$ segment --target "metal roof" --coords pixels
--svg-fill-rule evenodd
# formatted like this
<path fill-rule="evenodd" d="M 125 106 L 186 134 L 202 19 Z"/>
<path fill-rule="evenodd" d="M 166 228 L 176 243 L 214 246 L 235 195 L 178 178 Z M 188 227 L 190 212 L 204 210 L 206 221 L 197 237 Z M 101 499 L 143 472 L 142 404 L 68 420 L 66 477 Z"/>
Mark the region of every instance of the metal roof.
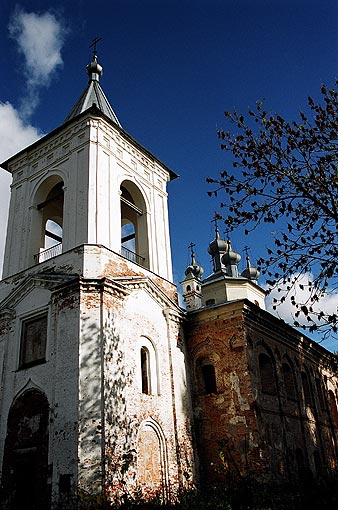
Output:
<path fill-rule="evenodd" d="M 119 126 L 122 127 L 117 117 L 104 93 L 98 81 L 90 80 L 86 88 L 80 97 L 71 110 L 65 121 L 66 122 L 74 118 L 85 111 L 90 108 L 94 105 L 105 115 L 109 118 L 115 123 Z"/>
<path fill-rule="evenodd" d="M 94 53 L 93 57 L 93 61 L 87 65 L 87 73 L 90 78 L 86 88 L 71 110 L 65 121 L 66 122 L 76 117 L 90 108 L 94 105 L 107 117 L 120 127 L 122 127 L 117 117 L 103 91 L 99 82 L 99 80 L 103 73 L 103 68 L 97 61 L 97 57 Z"/>

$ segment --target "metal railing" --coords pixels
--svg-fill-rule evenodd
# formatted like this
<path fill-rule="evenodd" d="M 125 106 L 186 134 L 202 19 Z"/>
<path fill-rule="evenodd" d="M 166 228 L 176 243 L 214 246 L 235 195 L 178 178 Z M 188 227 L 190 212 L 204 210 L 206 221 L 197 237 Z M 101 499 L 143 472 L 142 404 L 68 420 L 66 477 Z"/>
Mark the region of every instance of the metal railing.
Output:
<path fill-rule="evenodd" d="M 59 243 L 55 245 L 38 253 L 38 254 L 34 255 L 34 259 L 35 263 L 40 263 L 59 255 L 62 253 L 62 243 Z"/>
<path fill-rule="evenodd" d="M 140 265 L 144 265 L 145 258 L 130 250 L 129 249 L 122 246 L 121 247 L 121 255 L 127 259 Z"/>

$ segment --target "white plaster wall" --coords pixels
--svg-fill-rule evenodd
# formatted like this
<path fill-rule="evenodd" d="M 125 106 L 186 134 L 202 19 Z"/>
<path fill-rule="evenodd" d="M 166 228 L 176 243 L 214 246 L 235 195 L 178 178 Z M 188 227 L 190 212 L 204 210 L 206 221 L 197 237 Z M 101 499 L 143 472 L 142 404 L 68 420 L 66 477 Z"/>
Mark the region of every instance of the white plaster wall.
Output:
<path fill-rule="evenodd" d="M 218 304 L 233 301 L 240 299 L 247 299 L 255 303 L 256 301 L 262 309 L 265 309 L 265 293 L 263 289 L 253 283 L 249 280 L 224 278 L 204 285 L 202 283 L 202 305 L 205 306 L 207 300 L 211 299 L 215 299 L 215 303 Z"/>
<path fill-rule="evenodd" d="M 49 434 L 50 438 L 49 463 L 52 467 L 53 493 L 58 493 L 59 474 L 72 474 L 72 480 L 76 483 L 78 451 L 77 444 L 78 433 L 77 429 L 78 415 L 78 321 L 79 309 L 69 304 L 69 294 L 67 298 L 68 306 L 64 308 L 60 306 L 60 300 L 52 301 L 50 290 L 40 287 L 34 287 L 26 294 L 17 297 L 12 309 L 14 313 L 10 331 L 1 340 L 1 357 L 4 363 L 1 368 L 2 372 L 0 410 L 0 465 L 2 466 L 3 449 L 7 431 L 7 418 L 10 407 L 16 397 L 29 388 L 35 388 L 46 394 L 50 408 Z M 48 312 L 48 329 L 46 355 L 46 362 L 32 367 L 19 369 L 20 334 L 22 321 L 46 311 Z"/>
<path fill-rule="evenodd" d="M 105 386 L 110 393 L 106 396 L 106 430 L 111 456 L 117 455 L 124 451 L 137 449 L 137 434 L 142 421 L 149 419 L 155 420 L 162 431 L 168 456 L 166 468 L 171 480 L 173 490 L 178 489 L 178 463 L 176 446 L 180 451 L 186 450 L 191 461 L 192 449 L 190 423 L 191 415 L 190 401 L 187 392 L 184 355 L 177 345 L 178 329 L 176 323 L 169 315 L 165 316 L 163 306 L 144 289 L 135 289 L 121 303 L 118 309 L 115 305 L 113 314 L 106 309 L 106 322 L 107 328 L 106 345 Z M 141 393 L 140 350 L 142 345 L 149 346 L 149 342 L 155 347 L 155 356 L 150 359 L 153 363 L 156 357 L 157 366 L 151 365 L 152 393 L 148 395 Z M 129 468 L 126 478 L 132 491 L 137 486 L 136 456 Z M 108 460 L 107 475 L 117 485 L 119 476 L 114 467 L 118 466 L 118 460 L 110 468 Z M 158 377 L 157 384 L 154 383 L 154 374 Z M 189 468 L 185 464 L 184 468 L 191 470 L 192 461 Z M 119 427 L 116 429 L 115 416 Z M 117 391 L 118 398 L 113 394 Z M 182 455 L 186 460 L 188 456 Z M 119 365 L 121 369 L 117 372 Z"/>

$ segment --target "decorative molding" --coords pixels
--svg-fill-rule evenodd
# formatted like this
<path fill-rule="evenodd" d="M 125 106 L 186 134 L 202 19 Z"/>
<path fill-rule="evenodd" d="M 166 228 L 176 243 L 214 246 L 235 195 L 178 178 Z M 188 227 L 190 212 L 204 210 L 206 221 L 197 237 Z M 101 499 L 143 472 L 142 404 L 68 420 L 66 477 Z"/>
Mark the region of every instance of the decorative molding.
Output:
<path fill-rule="evenodd" d="M 165 309 L 170 308 L 168 309 L 176 310 L 177 314 L 184 316 L 183 312 L 181 310 L 162 290 L 151 278 L 145 277 L 118 277 L 113 279 L 116 282 L 121 282 L 125 287 L 131 291 L 136 290 L 144 290 L 156 301 Z"/>
<path fill-rule="evenodd" d="M 38 288 L 42 288 L 46 289 L 51 290 L 63 283 L 68 283 L 78 278 L 76 277 L 67 275 L 49 274 L 38 273 L 38 274 L 28 276 L 13 290 L 9 294 L 0 304 L 0 310 L 5 309 L 9 309 L 13 308 L 29 294 L 33 289 Z"/>

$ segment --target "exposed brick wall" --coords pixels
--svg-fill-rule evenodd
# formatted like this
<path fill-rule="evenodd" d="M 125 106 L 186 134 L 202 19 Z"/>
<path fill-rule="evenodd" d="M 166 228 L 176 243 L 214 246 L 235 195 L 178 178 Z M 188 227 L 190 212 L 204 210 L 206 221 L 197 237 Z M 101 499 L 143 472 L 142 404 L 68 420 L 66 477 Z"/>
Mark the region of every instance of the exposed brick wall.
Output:
<path fill-rule="evenodd" d="M 199 312 L 191 315 L 186 326 L 188 347 L 191 365 L 193 389 L 193 401 L 201 476 L 203 481 L 223 477 L 228 473 L 235 475 L 243 472 L 254 448 L 256 435 L 255 422 L 255 414 L 252 402 L 251 382 L 250 378 L 246 348 L 246 338 L 241 310 L 237 310 L 233 307 L 222 307 Z M 204 362 L 215 366 L 217 393 L 206 395 L 200 369 Z M 222 462 L 218 454 L 220 447 L 225 453 L 225 458 Z"/>
<path fill-rule="evenodd" d="M 271 315 L 245 300 L 199 310 L 189 314 L 186 327 L 191 365 L 194 409 L 202 479 L 206 480 L 251 474 L 272 482 L 292 481 L 305 476 L 319 476 L 321 469 L 335 468 L 337 459 L 337 425 L 334 418 L 335 414 L 330 408 L 328 392 L 331 387 L 335 409 L 337 400 L 337 372 L 334 356 Z M 203 382 L 202 364 L 212 364 L 215 368 L 217 388 L 217 394 L 206 395 Z M 222 462 L 218 455 L 222 449 Z M 221 467 L 220 471 L 215 469 L 217 465 Z"/>

